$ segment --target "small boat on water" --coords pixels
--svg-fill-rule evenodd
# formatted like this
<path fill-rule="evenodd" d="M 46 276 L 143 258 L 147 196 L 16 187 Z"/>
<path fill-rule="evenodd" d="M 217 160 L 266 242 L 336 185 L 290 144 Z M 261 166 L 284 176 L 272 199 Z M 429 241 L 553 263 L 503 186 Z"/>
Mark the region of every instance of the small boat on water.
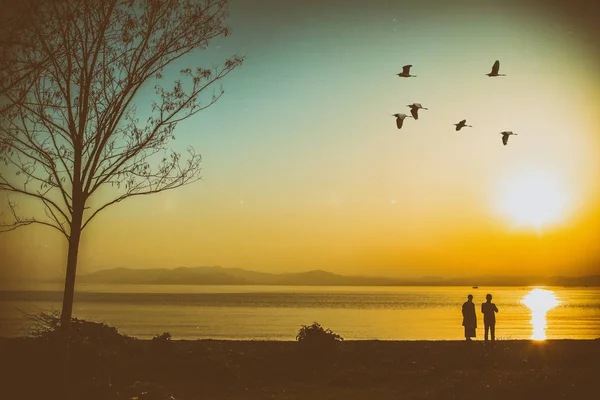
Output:
<path fill-rule="evenodd" d="M 473 289 L 478 289 L 478 286 L 472 286 Z"/>

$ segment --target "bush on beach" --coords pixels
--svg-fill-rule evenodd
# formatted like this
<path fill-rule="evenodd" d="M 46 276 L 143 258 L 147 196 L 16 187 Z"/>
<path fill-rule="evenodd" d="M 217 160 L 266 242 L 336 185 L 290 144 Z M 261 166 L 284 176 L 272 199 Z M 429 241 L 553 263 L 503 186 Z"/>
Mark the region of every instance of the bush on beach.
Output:
<path fill-rule="evenodd" d="M 120 333 L 117 328 L 101 323 L 71 318 L 68 352 L 72 370 L 71 377 L 78 383 L 78 394 L 90 399 L 128 400 L 132 398 L 149 398 L 161 400 L 174 399 L 169 389 L 154 383 L 137 381 L 132 384 L 121 386 L 118 389 L 111 384 L 111 377 L 123 362 L 140 357 L 150 357 L 150 368 L 158 371 L 159 375 L 164 372 L 165 357 L 172 352 L 171 334 L 167 332 L 154 336 L 147 349 L 136 338 Z M 47 360 L 55 360 L 63 350 L 60 326 L 60 311 L 50 310 L 31 315 L 27 314 L 30 320 L 30 325 L 27 336 L 40 344 L 45 351 L 54 354 Z M 134 377 L 136 372 L 128 376 Z"/>
<path fill-rule="evenodd" d="M 158 334 L 154 336 L 152 340 L 155 342 L 170 342 L 171 340 L 171 336 L 169 332 L 163 332 L 162 334 Z"/>
<path fill-rule="evenodd" d="M 313 325 L 304 325 L 300 328 L 296 337 L 301 349 L 307 350 L 312 353 L 315 352 L 325 353 L 335 350 L 337 343 L 338 343 L 344 340 L 341 336 L 335 333 L 330 329 L 324 329 L 318 322 L 313 322 Z"/>
<path fill-rule="evenodd" d="M 76 318 L 71 318 L 70 333 L 70 345 L 81 345 L 85 343 L 107 347 L 121 346 L 135 340 L 135 338 L 120 333 L 117 328 L 101 323 L 88 321 Z M 31 323 L 28 334 L 29 337 L 46 340 L 56 340 L 60 335 L 60 313 L 55 309 L 50 311 L 44 311 L 33 315 L 29 315 Z"/>
<path fill-rule="evenodd" d="M 174 348 L 173 344 L 171 340 L 171 334 L 168 332 L 162 332 L 164 333 L 155 335 L 152 339 L 150 348 L 161 358 L 167 357 L 168 355 L 172 355 Z"/>

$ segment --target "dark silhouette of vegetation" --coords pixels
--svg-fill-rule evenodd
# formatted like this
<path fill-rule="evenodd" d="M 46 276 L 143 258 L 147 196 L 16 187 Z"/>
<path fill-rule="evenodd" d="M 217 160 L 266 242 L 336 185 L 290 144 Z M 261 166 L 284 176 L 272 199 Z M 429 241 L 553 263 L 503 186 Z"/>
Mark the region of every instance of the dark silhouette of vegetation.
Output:
<path fill-rule="evenodd" d="M 169 332 L 163 332 L 165 333 L 155 335 L 152 340 L 155 342 L 159 343 L 160 342 L 165 342 L 170 343 L 171 339 L 171 336 Z"/>
<path fill-rule="evenodd" d="M 171 340 L 171 335 L 167 332 L 163 332 L 165 333 L 155 335 L 152 340 L 151 343 L 152 350 L 158 354 L 162 358 L 168 358 L 172 355 L 173 343 Z"/>
<path fill-rule="evenodd" d="M 1 29 L 2 58 L 0 66 L 0 161 L 4 164 L 0 174 L 0 191 L 6 194 L 8 215 L 0 222 L 1 230 L 8 231 L 32 224 L 44 225 L 58 231 L 68 242 L 65 283 L 60 326 L 67 331 L 71 320 L 78 253 L 82 232 L 97 215 L 108 207 L 131 197 L 157 193 L 182 187 L 200 179 L 200 156 L 190 147 L 186 158 L 170 148 L 177 124 L 214 104 L 223 95 L 223 90 L 211 91 L 212 87 L 243 62 L 243 57 L 234 56 L 224 61 L 223 66 L 182 68 L 176 81 L 168 70 L 176 60 L 206 48 L 212 39 L 229 35 L 229 30 L 224 25 L 228 0 L 117 0 L 99 1 L 77 0 L 24 0 L 12 3 L 7 19 L 18 30 Z M 20 211 L 17 205 L 26 205 L 27 213 Z M 25 15 L 28 23 L 19 24 Z"/>
<path fill-rule="evenodd" d="M 321 325 L 314 321 L 313 324 L 308 326 L 303 324 L 299 330 L 296 339 L 300 345 L 301 349 L 305 350 L 311 353 L 328 353 L 335 350 L 337 343 L 343 341 L 343 338 L 339 335 L 335 333 L 330 329 L 324 329 Z"/>
<path fill-rule="evenodd" d="M 77 391 L 75 383 L 84 381 L 93 386 L 97 386 L 99 382 L 90 383 L 95 377 L 110 376 L 109 371 L 115 368 L 122 356 L 139 354 L 141 350 L 136 339 L 120 333 L 116 328 L 103 323 L 92 322 L 76 318 L 71 318 L 69 335 L 65 336 L 61 326 L 61 316 L 59 310 L 52 310 L 29 315 L 30 320 L 28 336 L 36 341 L 31 346 L 46 356 L 56 360 L 66 357 L 70 360 L 59 369 L 57 364 L 53 368 L 54 372 L 62 371 L 62 380 L 57 376 L 52 384 L 64 383 L 67 387 L 55 388 L 56 392 L 64 396 Z M 109 396 L 107 391 L 103 389 L 104 398 L 115 398 Z M 68 340 L 66 348 L 64 340 Z"/>
<path fill-rule="evenodd" d="M 70 356 L 74 358 L 76 364 L 78 359 L 84 365 L 95 365 L 115 357 L 119 354 L 125 352 L 140 352 L 140 348 L 136 346 L 137 339 L 121 333 L 116 328 L 103 323 L 93 322 L 72 317 L 70 325 L 70 334 L 68 338 L 68 351 Z M 48 344 L 58 350 L 63 342 L 64 335 L 62 335 L 60 313 L 56 310 L 51 310 L 29 315 L 30 325 L 28 336 Z"/>
<path fill-rule="evenodd" d="M 122 344 L 136 339 L 118 332 L 117 328 L 101 323 L 88 321 L 76 318 L 71 318 L 71 331 L 70 340 L 73 342 L 84 342 L 101 344 L 105 346 L 112 344 Z M 36 314 L 28 314 L 30 321 L 28 336 L 34 338 L 48 340 L 54 339 L 60 332 L 61 319 L 59 310 L 42 311 Z"/>
<path fill-rule="evenodd" d="M 70 360 L 68 370 L 71 383 L 79 382 L 81 388 L 75 388 L 74 392 L 86 398 L 97 399 L 129 399 L 133 397 L 172 400 L 171 393 L 165 386 L 138 380 L 131 384 L 116 388 L 113 382 L 112 376 L 123 359 L 147 359 L 146 364 L 157 371 L 149 376 L 155 379 L 157 375 L 164 374 L 164 369 L 176 361 L 177 355 L 172 346 L 171 335 L 167 332 L 155 336 L 151 342 L 152 346 L 145 346 L 136 338 L 120 333 L 117 328 L 101 323 L 72 318 L 70 326 L 69 344 L 68 349 Z M 31 347 L 38 350 L 43 356 L 59 356 L 64 336 L 60 328 L 61 318 L 59 310 L 51 310 L 29 315 L 30 322 L 27 336 L 35 341 Z"/>

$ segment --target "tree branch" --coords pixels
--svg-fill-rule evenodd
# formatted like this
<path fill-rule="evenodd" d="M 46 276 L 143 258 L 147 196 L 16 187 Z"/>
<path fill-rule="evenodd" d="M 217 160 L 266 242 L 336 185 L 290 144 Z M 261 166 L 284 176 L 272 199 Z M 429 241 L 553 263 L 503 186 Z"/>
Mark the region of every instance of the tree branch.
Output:
<path fill-rule="evenodd" d="M 33 224 L 38 224 L 46 226 L 53 228 L 57 230 L 69 241 L 69 236 L 62 226 L 63 225 L 55 225 L 51 223 L 43 221 L 33 218 L 34 217 L 25 219 L 18 216 L 16 212 L 16 205 L 9 200 L 8 205 L 15 222 L 10 224 L 4 223 L 0 223 L 0 232 L 6 232 L 14 230 L 19 228 L 25 226 Z"/>

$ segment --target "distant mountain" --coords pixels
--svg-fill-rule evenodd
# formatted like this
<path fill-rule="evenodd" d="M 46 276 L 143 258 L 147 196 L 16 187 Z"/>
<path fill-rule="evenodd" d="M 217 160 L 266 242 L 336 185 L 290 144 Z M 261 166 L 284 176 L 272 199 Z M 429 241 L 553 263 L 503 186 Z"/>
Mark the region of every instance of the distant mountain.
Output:
<path fill-rule="evenodd" d="M 257 272 L 238 268 L 227 268 L 216 266 L 204 266 L 200 267 L 182 267 L 171 269 L 137 269 L 119 268 L 103 270 L 77 277 L 79 282 L 84 283 L 122 284 L 179 284 L 202 285 L 295 285 L 318 286 L 416 286 L 421 285 L 444 286 L 517 286 L 536 285 L 563 286 L 600 286 L 600 276 L 535 278 L 531 277 L 489 277 L 455 278 L 428 277 L 409 279 L 382 277 L 356 276 L 347 276 L 319 270 L 297 273 L 286 273 L 278 274 Z"/>
<path fill-rule="evenodd" d="M 235 268 L 211 267 L 180 267 L 173 269 L 137 269 L 119 268 L 104 270 L 78 277 L 78 281 L 84 283 L 129 284 L 181 284 L 204 285 L 236 285 L 240 284 L 249 285 L 253 284 L 258 285 L 346 285 L 350 286 L 357 285 L 391 285 L 400 284 L 398 279 L 374 277 L 345 276 L 319 270 L 315 270 L 301 273 L 290 273 L 278 274 L 264 273 Z"/>
<path fill-rule="evenodd" d="M 548 285 L 557 286 L 600 286 L 600 275 L 595 276 L 573 277 L 565 277 L 561 276 L 557 277 L 552 277 L 547 281 L 549 281 Z"/>
<path fill-rule="evenodd" d="M 181 267 L 173 269 L 137 269 L 119 268 L 103 270 L 90 274 L 78 277 L 79 282 L 92 283 L 121 284 L 188 284 L 223 285 L 252 284 L 251 281 L 241 276 L 224 272 L 211 267 L 187 268 Z"/>

